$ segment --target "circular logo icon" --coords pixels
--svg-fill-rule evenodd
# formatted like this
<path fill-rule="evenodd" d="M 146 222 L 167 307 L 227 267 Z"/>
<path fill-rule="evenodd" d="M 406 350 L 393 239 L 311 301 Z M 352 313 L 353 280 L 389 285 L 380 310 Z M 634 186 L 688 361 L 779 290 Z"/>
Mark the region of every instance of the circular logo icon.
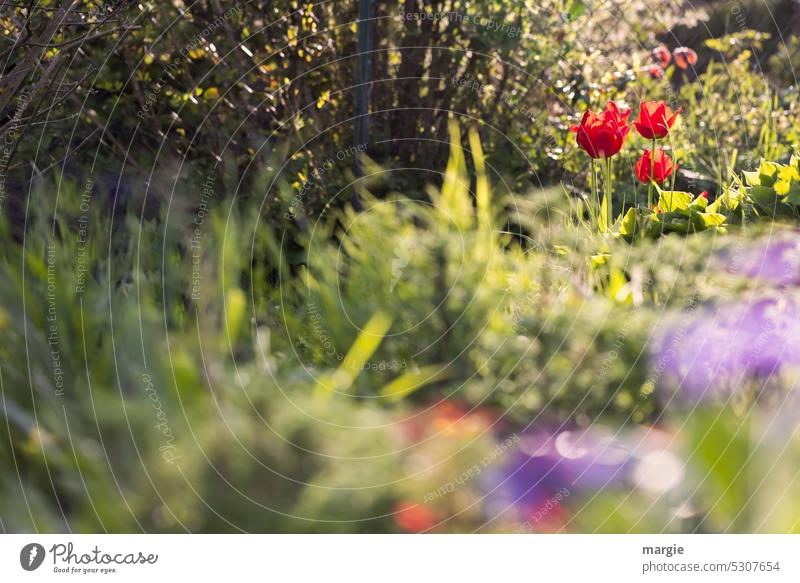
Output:
<path fill-rule="evenodd" d="M 37 543 L 29 543 L 23 547 L 20 553 L 20 563 L 23 569 L 27 571 L 34 571 L 42 564 L 45 558 L 45 550 L 43 546 Z"/>

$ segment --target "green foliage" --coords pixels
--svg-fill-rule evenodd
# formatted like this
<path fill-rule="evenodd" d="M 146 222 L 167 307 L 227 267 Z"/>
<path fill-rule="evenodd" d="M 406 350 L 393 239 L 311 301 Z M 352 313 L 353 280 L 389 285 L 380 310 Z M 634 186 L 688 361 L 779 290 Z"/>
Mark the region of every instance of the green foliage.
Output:
<path fill-rule="evenodd" d="M 656 211 L 641 211 L 632 207 L 620 221 L 619 235 L 631 242 L 638 237 L 656 238 L 664 234 L 673 232 L 687 234 L 701 232 L 708 229 L 718 229 L 724 232 L 727 216 L 717 212 L 723 204 L 722 198 L 709 205 L 707 199 L 702 196 L 680 191 L 663 191 L 659 189 L 658 205 Z"/>
<path fill-rule="evenodd" d="M 660 80 L 647 73 L 653 39 L 704 18 L 693 12 L 646 19 L 656 2 L 545 1 L 445 1 L 436 5 L 463 20 L 405 16 L 379 2 L 372 110 L 386 116 L 374 125 L 364 179 L 353 182 L 351 131 L 355 3 L 249 2 L 234 7 L 202 0 L 189 12 L 181 3 L 118 3 L 109 22 L 87 18 L 103 34 L 80 50 L 70 40 L 84 25 L 68 20 L 44 43 L 21 43 L 10 63 L 38 54 L 43 68 L 74 58 L 54 79 L 76 92 L 43 114 L 75 122 L 73 144 L 63 144 L 64 127 L 41 126 L 41 140 L 17 140 L 8 185 L 35 170 L 29 194 L 10 197 L 0 228 L 0 401 L 6 425 L 0 453 L 0 522 L 9 531 L 381 532 L 398 530 L 397 506 L 406 501 L 422 504 L 443 531 L 510 530 L 517 523 L 487 523 L 483 480 L 509 460 L 497 447 L 543 422 L 584 429 L 603 423 L 620 434 L 646 432 L 681 455 L 686 479 L 678 490 L 656 495 L 631 482 L 564 501 L 565 531 L 798 531 L 800 440 L 783 432 L 768 397 L 749 384 L 729 402 L 685 408 L 679 393 L 668 395 L 651 358 L 651 341 L 672 319 L 689 320 L 698 306 L 731 304 L 765 293 L 766 284 L 731 270 L 727 258 L 771 235 L 793 236 L 800 213 L 800 158 L 789 156 L 800 135 L 796 94 L 772 53 L 766 76 L 753 66 L 771 39 L 753 31 L 711 39 L 698 73 L 670 68 Z M 642 208 L 644 191 L 629 174 L 638 148 L 623 149 L 606 181 L 616 192 L 586 212 L 587 167 L 567 129 L 577 112 L 614 98 L 633 106 L 645 95 L 684 107 L 669 148 L 684 170 L 652 209 Z M 45 28 L 53 2 L 30 8 L 15 4 L 0 19 L 13 38 Z M 147 183 L 112 177 L 125 188 L 108 189 L 99 174 L 122 153 L 134 171 L 150 170 L 156 150 L 160 156 Z M 70 148 L 94 140 L 99 127 L 106 131 L 91 172 Z M 429 497 L 489 458 L 491 467 L 447 496 Z M 217 196 L 199 225 L 197 192 L 210 180 Z M 797 379 L 773 378 L 779 400 Z M 696 193 L 708 181 L 716 188 L 709 201 Z M 464 15 L 483 15 L 497 25 L 463 21 Z M 102 67 L 84 79 L 83 58 Z M 10 103 L 9 78 L 3 75 L 0 97 Z M 65 158 L 79 166 L 53 175 Z M 424 152 L 411 136 L 439 145 Z M 384 172 L 402 167 L 442 174 Z M 182 13 L 186 26 L 163 27 Z M 17 89 L 42 83 L 38 72 Z M 41 114 L 25 109 L 34 130 Z M 67 104 L 84 97 L 78 114 Z M 73 3 L 89 12 L 96 2 Z"/>
<path fill-rule="evenodd" d="M 793 155 L 788 164 L 783 164 L 762 160 L 757 171 L 743 173 L 746 184 L 745 192 L 759 212 L 772 216 L 779 215 L 788 215 L 797 217 L 800 205 L 800 157 Z"/>

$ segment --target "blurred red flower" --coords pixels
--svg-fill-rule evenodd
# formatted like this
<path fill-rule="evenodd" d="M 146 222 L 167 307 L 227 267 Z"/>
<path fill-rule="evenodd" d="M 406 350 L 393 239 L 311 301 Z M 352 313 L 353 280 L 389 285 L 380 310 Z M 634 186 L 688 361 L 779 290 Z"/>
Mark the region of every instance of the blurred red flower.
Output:
<path fill-rule="evenodd" d="M 497 414 L 486 407 L 477 407 L 470 410 L 466 404 L 457 401 L 447 400 L 432 405 L 423 407 L 405 419 L 401 426 L 403 437 L 411 443 L 415 443 L 430 436 L 458 438 L 477 435 L 492 429 L 499 430 L 501 425 L 498 421 Z"/>
<path fill-rule="evenodd" d="M 597 114 L 588 110 L 584 114 L 580 124 L 571 126 L 570 131 L 577 134 L 576 139 L 577 144 L 593 158 L 610 158 L 619 152 L 630 129 L 627 123 L 627 119 L 630 114 L 630 110 L 620 111 L 613 101 L 608 101 L 605 110 Z"/>
<path fill-rule="evenodd" d="M 672 58 L 672 56 L 668 48 L 665 45 L 661 45 L 652 50 L 652 54 L 654 61 L 659 64 L 662 69 L 666 69 L 670 62 Z"/>
<path fill-rule="evenodd" d="M 677 66 L 682 69 L 685 69 L 696 64 L 698 60 L 698 55 L 693 49 L 686 47 L 679 47 L 674 50 L 673 55 Z"/>
<path fill-rule="evenodd" d="M 640 103 L 640 110 L 638 118 L 634 121 L 634 125 L 641 136 L 647 139 L 659 139 L 664 137 L 668 134 L 681 110 L 679 109 L 673 112 L 663 101 L 646 101 Z"/>
<path fill-rule="evenodd" d="M 425 506 L 408 501 L 400 501 L 395 507 L 394 521 L 397 526 L 408 532 L 418 533 L 426 530 L 432 527 L 435 522 L 435 517 L 432 511 Z"/>
<path fill-rule="evenodd" d="M 635 173 L 638 179 L 643 183 L 649 183 L 651 176 L 651 166 L 653 171 L 653 180 L 658 183 L 662 182 L 671 175 L 676 168 L 672 161 L 664 152 L 662 148 L 656 148 L 652 159 L 650 150 L 646 150 L 635 166 Z"/>
<path fill-rule="evenodd" d="M 539 508 L 533 509 L 530 520 L 534 529 L 538 532 L 551 534 L 560 532 L 565 528 L 569 515 L 565 509 L 559 503 L 555 502 L 550 507 L 544 504 Z"/>
<path fill-rule="evenodd" d="M 700 193 L 699 196 L 705 198 L 707 201 L 709 197 L 709 193 L 706 191 L 704 191 Z"/>

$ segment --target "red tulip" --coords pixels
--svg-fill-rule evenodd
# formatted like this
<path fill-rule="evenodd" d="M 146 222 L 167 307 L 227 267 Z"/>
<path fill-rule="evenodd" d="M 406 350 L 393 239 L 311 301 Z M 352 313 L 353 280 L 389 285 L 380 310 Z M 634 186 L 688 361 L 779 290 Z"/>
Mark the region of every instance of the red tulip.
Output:
<path fill-rule="evenodd" d="M 652 54 L 654 61 L 659 64 L 662 69 L 666 69 L 670 62 L 672 58 L 671 54 L 668 48 L 663 45 L 661 45 L 652 50 Z"/>
<path fill-rule="evenodd" d="M 670 176 L 677 167 L 661 148 L 656 148 L 654 158 L 651 158 L 651 154 L 650 150 L 646 150 L 635 166 L 635 173 L 638 179 L 643 183 L 649 183 L 651 176 L 651 167 L 653 171 L 653 181 L 660 183 Z"/>
<path fill-rule="evenodd" d="M 647 139 L 659 139 L 664 137 L 668 134 L 681 110 L 679 109 L 674 112 L 662 101 L 646 101 L 640 103 L 640 112 L 638 118 L 634 121 L 634 125 L 641 136 Z"/>
<path fill-rule="evenodd" d="M 696 52 L 690 48 L 686 47 L 677 47 L 673 53 L 676 65 L 680 68 L 685 70 L 685 69 L 696 64 L 698 59 L 698 56 Z"/>
<path fill-rule="evenodd" d="M 664 77 L 665 73 L 664 69 L 658 65 L 651 65 L 647 70 L 651 77 L 655 79 L 661 79 Z"/>
<path fill-rule="evenodd" d="M 593 158 L 610 158 L 619 152 L 630 129 L 627 123 L 627 119 L 630 114 L 630 110 L 621 112 L 613 101 L 609 101 L 605 110 L 597 114 L 588 110 L 584 114 L 580 124 L 571 126 L 570 131 L 577 134 L 576 139 L 577 144 Z"/>

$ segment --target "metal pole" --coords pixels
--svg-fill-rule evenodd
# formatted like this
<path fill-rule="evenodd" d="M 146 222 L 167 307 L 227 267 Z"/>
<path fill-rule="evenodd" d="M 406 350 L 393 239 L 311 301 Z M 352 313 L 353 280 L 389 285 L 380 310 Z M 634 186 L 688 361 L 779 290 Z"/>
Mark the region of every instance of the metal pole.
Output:
<path fill-rule="evenodd" d="M 355 92 L 354 148 L 356 153 L 367 146 L 369 137 L 369 107 L 371 87 L 372 67 L 372 56 L 374 28 L 375 0 L 359 0 L 358 29 L 357 47 L 358 55 L 357 82 Z M 363 175 L 360 158 L 354 153 L 353 160 L 353 171 L 356 177 Z"/>

